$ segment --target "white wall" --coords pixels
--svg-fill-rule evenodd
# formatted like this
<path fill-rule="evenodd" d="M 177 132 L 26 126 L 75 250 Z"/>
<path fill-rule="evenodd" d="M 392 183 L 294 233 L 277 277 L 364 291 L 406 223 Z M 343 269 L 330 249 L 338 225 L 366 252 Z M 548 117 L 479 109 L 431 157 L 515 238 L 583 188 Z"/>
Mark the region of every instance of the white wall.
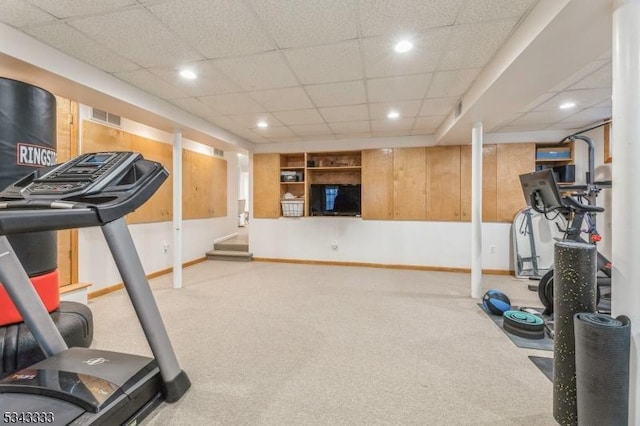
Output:
<path fill-rule="evenodd" d="M 215 241 L 226 238 L 237 232 L 238 158 L 235 152 L 224 152 L 227 163 L 227 217 L 187 220 L 183 221 L 183 263 L 204 257 L 206 252 L 211 250 Z M 85 228 L 78 231 L 78 255 L 79 281 L 92 284 L 90 292 L 119 283 L 122 281 L 113 261 L 100 228 Z M 172 221 L 146 224 L 136 224 L 129 226 L 134 241 L 144 268 L 147 274 L 173 267 L 173 232 Z M 173 143 L 171 134 L 123 119 L 122 130 L 165 143 Z M 184 148 L 212 156 L 213 148 L 188 140 L 183 140 Z M 81 124 L 83 119 L 87 118 L 91 110 L 83 105 L 80 112 Z M 163 248 L 168 245 L 166 254 Z"/>
<path fill-rule="evenodd" d="M 396 265 L 463 268 L 470 268 L 470 224 L 465 222 L 383 221 L 347 217 L 307 217 L 301 218 L 253 219 L 250 226 L 250 246 L 254 257 L 351 262 L 359 262 Z M 498 223 L 485 223 L 483 228 L 484 268 L 510 270 L 510 224 Z M 337 251 L 332 248 L 333 242 L 337 243 Z"/>

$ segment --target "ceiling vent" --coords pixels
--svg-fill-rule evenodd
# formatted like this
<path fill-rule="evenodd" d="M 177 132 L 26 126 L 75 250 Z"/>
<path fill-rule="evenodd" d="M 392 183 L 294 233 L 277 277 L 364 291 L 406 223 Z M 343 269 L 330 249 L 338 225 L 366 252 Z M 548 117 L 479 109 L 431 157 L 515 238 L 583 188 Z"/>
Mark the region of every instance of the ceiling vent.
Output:
<path fill-rule="evenodd" d="M 91 114 L 92 119 L 98 121 L 119 127 L 121 126 L 121 117 L 115 114 L 104 111 L 96 108 L 92 108 L 92 116 Z"/>
<path fill-rule="evenodd" d="M 459 101 L 455 108 L 455 118 L 458 118 L 460 116 L 462 109 L 462 101 Z"/>

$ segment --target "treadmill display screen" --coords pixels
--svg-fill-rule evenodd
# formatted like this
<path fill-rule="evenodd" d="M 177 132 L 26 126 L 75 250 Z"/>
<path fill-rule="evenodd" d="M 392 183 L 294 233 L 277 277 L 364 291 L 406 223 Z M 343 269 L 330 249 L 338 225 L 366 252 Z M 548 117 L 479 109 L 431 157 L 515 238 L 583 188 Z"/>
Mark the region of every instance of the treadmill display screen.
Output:
<path fill-rule="evenodd" d="M 86 158 L 83 162 L 82 160 L 82 164 L 91 165 L 95 165 L 102 164 L 110 160 L 115 155 L 111 154 L 96 154 Z"/>

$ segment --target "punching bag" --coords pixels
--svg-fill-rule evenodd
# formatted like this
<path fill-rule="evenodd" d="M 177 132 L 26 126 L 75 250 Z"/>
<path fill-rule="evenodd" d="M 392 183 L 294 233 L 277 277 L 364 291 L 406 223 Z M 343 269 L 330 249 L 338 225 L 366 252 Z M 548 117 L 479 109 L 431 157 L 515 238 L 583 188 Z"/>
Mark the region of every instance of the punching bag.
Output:
<path fill-rule="evenodd" d="M 0 77 L 0 190 L 35 171 L 56 164 L 56 97 L 47 91 L 23 82 Z M 10 242 L 30 278 L 39 277 L 39 281 L 46 281 L 46 285 L 57 290 L 58 283 L 57 274 L 57 235 L 55 231 L 30 233 L 7 236 Z M 9 309 L 3 309 L 0 315 L 0 324 L 3 319 L 8 322 L 13 318 L 3 318 L 2 314 L 8 315 Z M 47 307 L 57 307 L 58 301 L 46 303 Z"/>

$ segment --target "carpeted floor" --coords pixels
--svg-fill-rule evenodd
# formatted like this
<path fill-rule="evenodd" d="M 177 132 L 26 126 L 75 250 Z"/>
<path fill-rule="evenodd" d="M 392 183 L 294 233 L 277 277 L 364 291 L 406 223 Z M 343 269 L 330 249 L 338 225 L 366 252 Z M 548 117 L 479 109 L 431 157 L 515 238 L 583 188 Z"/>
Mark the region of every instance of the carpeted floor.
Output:
<path fill-rule="evenodd" d="M 516 348 L 469 296 L 470 274 L 276 263 L 208 261 L 184 270 L 185 288 L 173 291 L 169 275 L 151 281 L 180 362 L 194 384 L 179 403 L 162 405 L 143 423 L 147 425 L 424 425 L 555 425 L 552 415 L 552 384 L 527 356 L 549 356 L 548 352 Z M 149 350 L 125 293 L 120 291 L 90 301 L 96 325 L 94 347 L 149 355 Z M 484 276 L 484 287 L 502 289 L 514 304 L 536 306 L 536 294 L 527 290 L 527 281 L 505 276 Z"/>

